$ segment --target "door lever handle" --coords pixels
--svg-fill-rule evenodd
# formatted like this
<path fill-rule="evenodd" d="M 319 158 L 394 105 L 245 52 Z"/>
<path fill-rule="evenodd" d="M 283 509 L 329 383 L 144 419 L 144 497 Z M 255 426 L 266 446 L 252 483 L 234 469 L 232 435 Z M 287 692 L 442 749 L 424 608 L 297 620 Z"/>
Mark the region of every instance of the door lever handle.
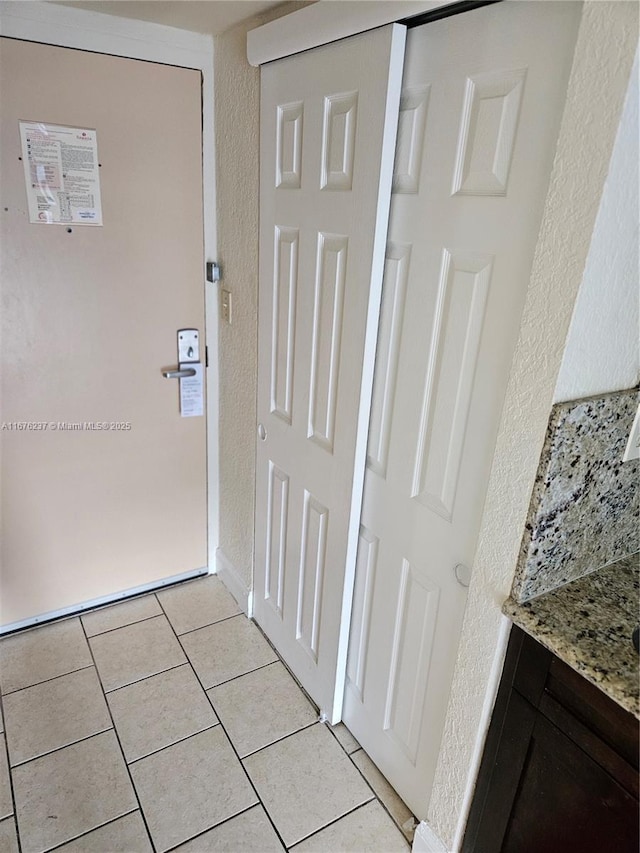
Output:
<path fill-rule="evenodd" d="M 190 377 L 196 375 L 196 370 L 192 368 L 183 368 L 185 369 L 165 370 L 162 371 L 163 376 L 168 379 L 180 379 Z"/>

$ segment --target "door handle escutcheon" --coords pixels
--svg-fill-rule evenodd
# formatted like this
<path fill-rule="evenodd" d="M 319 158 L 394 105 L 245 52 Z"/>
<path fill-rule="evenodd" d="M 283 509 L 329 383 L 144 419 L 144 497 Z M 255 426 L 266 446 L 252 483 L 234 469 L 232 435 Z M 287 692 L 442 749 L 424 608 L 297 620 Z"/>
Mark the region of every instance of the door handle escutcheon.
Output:
<path fill-rule="evenodd" d="M 190 377 L 196 375 L 196 370 L 192 368 L 183 368 L 185 369 L 165 370 L 162 371 L 163 376 L 168 379 L 180 379 Z"/>

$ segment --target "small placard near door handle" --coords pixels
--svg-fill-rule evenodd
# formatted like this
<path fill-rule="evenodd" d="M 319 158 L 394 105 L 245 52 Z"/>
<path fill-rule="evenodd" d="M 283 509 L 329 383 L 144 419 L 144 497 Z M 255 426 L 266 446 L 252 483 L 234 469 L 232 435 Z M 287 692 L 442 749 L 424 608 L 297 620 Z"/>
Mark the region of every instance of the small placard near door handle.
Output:
<path fill-rule="evenodd" d="M 180 379 L 190 377 L 196 375 L 196 370 L 193 368 L 180 368 L 182 369 L 164 370 L 163 369 L 162 373 L 165 378 L 172 379 Z"/>
<path fill-rule="evenodd" d="M 161 371 L 164 378 L 179 380 L 180 414 L 182 418 L 204 416 L 204 382 L 203 367 L 199 359 L 199 333 L 197 329 L 178 329 L 177 336 L 178 364 L 176 368 L 163 368 Z"/>

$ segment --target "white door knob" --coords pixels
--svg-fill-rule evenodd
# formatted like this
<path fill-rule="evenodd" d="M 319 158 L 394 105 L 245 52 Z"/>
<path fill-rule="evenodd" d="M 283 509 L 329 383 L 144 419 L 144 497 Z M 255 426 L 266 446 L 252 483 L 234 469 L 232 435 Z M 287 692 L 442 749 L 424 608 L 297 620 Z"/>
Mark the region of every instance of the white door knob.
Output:
<path fill-rule="evenodd" d="M 462 587 L 468 588 L 470 584 L 471 576 L 471 571 L 468 567 L 460 563 L 455 566 L 454 570 L 454 574 L 457 581 Z"/>
<path fill-rule="evenodd" d="M 262 423 L 260 423 L 259 422 L 257 432 L 258 430 L 258 436 L 261 441 L 263 441 L 266 439 L 267 435 L 266 429 Z"/>

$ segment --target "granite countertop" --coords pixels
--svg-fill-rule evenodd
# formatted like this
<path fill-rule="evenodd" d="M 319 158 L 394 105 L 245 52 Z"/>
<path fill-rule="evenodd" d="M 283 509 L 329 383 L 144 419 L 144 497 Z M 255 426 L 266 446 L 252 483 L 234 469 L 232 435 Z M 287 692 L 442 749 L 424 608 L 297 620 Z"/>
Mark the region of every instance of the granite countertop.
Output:
<path fill-rule="evenodd" d="M 640 719 L 638 668 L 639 657 L 632 643 L 632 633 L 639 620 L 638 606 L 640 590 L 640 562 L 638 554 L 619 560 L 559 588 L 523 603 L 518 603 L 509 597 L 502 610 L 513 622 L 588 680 L 603 690 L 613 700 Z"/>

